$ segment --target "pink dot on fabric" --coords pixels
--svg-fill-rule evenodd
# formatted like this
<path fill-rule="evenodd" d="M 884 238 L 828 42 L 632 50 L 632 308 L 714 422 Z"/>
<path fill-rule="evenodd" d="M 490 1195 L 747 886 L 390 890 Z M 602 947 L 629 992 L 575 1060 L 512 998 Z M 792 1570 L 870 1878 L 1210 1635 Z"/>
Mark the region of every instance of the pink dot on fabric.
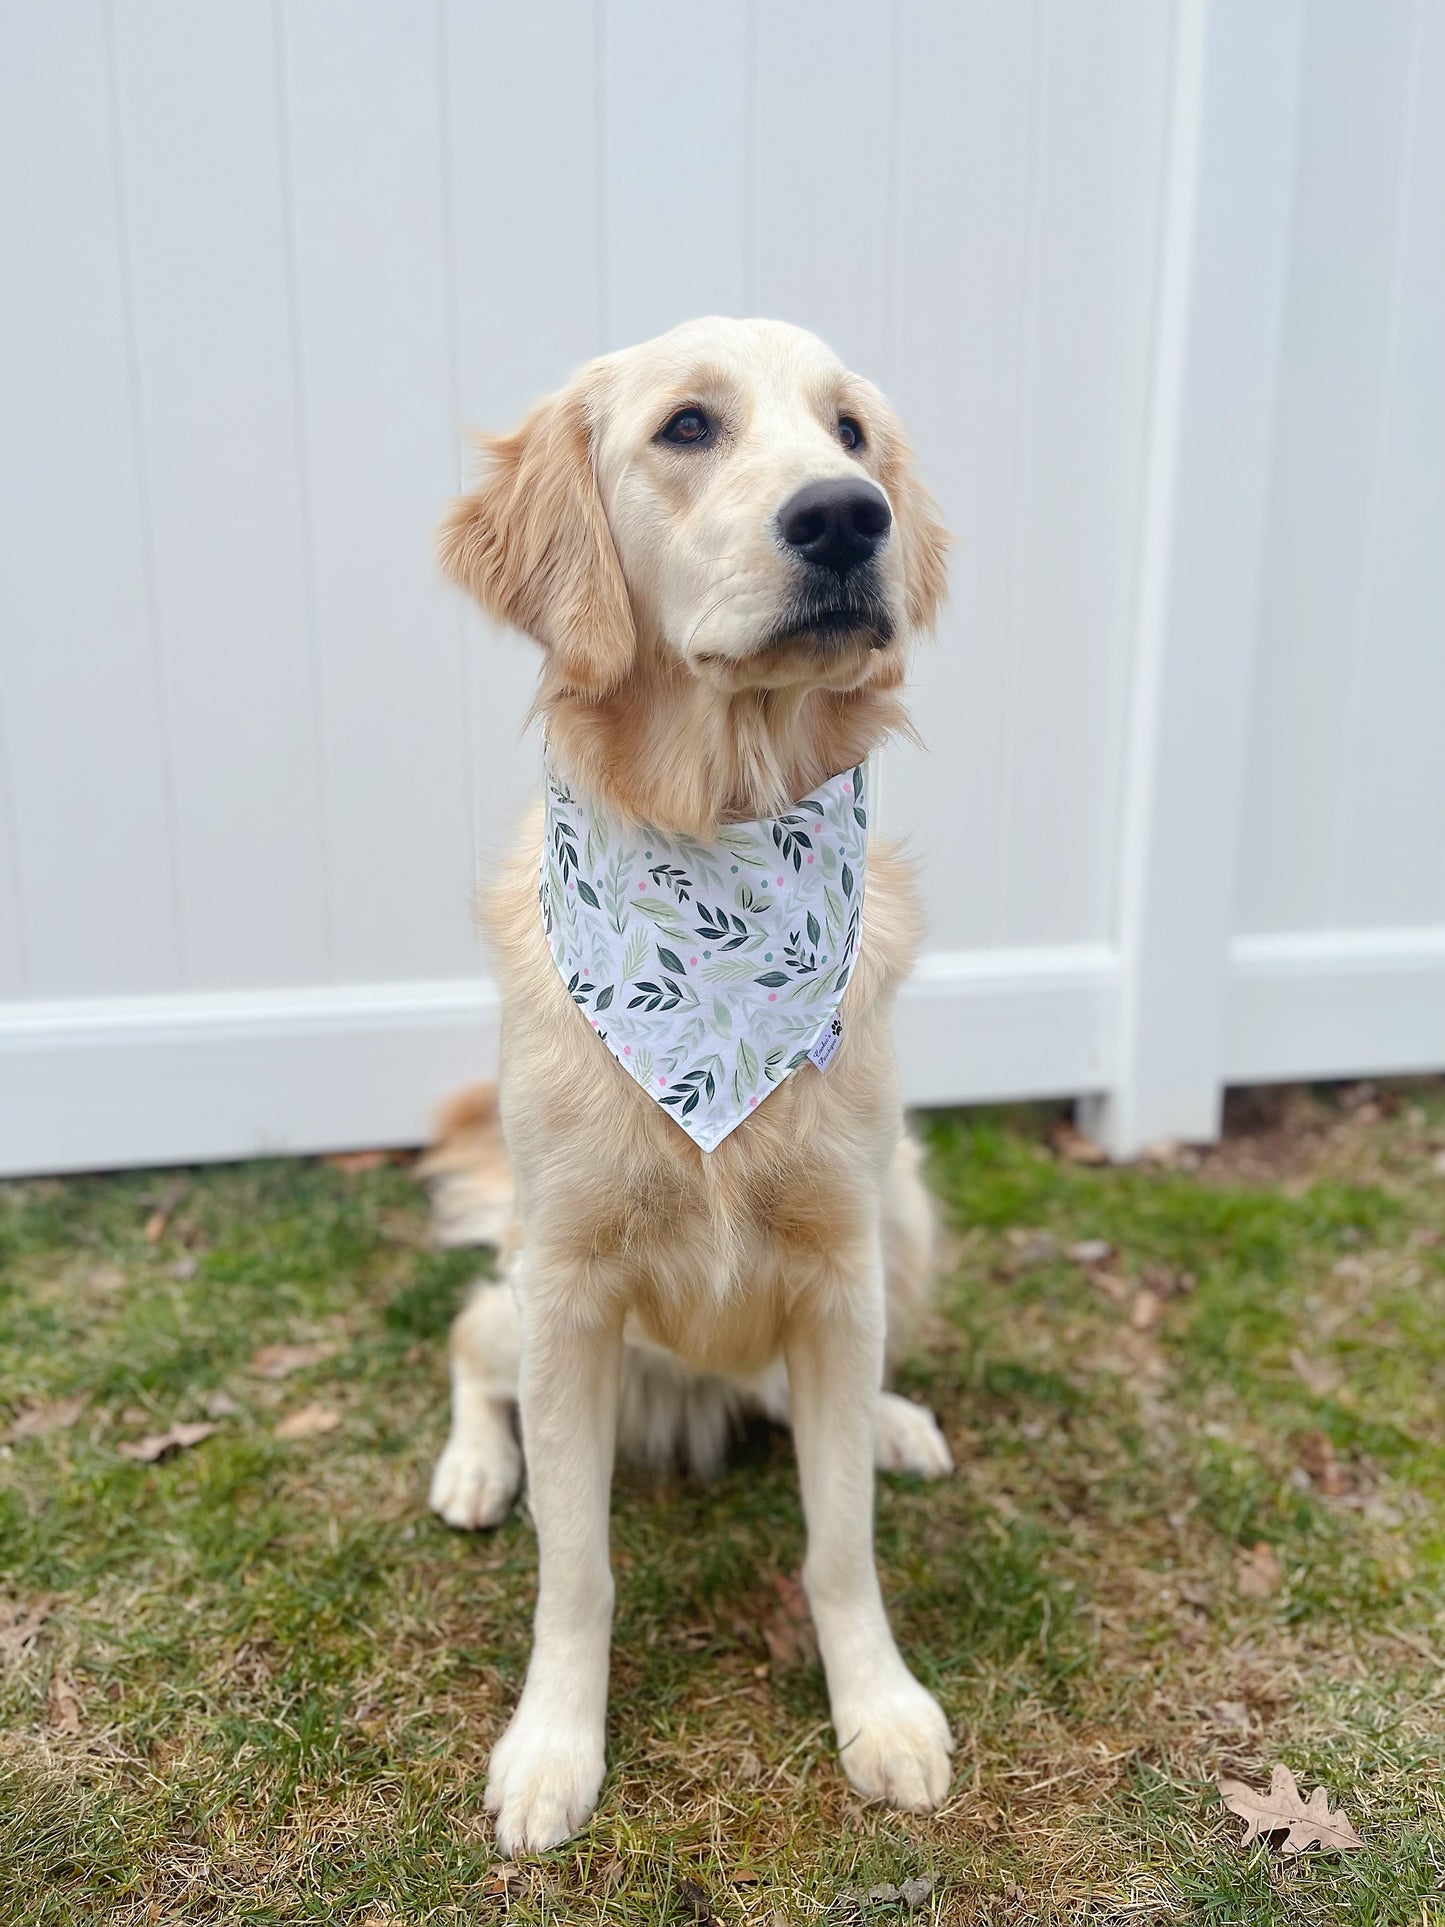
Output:
<path fill-rule="evenodd" d="M 769 992 L 768 1002 L 772 1002 L 778 1000 L 775 992 Z"/>
<path fill-rule="evenodd" d="M 754 1096 L 749 1099 L 749 1108 L 755 1108 L 759 1100 Z"/>
<path fill-rule="evenodd" d="M 694 967 L 698 964 L 698 959 L 695 955 L 690 957 L 689 962 L 690 967 Z"/>
<path fill-rule="evenodd" d="M 639 893 L 645 892 L 646 887 L 647 887 L 645 882 L 640 882 L 637 886 Z"/>
<path fill-rule="evenodd" d="M 810 853 L 807 857 L 807 863 L 811 865 L 814 861 L 814 856 Z"/>
<path fill-rule="evenodd" d="M 658 1077 L 658 1083 L 660 1087 L 665 1087 L 666 1081 L 664 1077 Z"/>
<path fill-rule="evenodd" d="M 843 792 L 846 794 L 852 794 L 851 783 L 844 783 L 843 788 Z"/>
<path fill-rule="evenodd" d="M 624 1055 L 631 1055 L 631 1045 L 623 1045 L 623 1051 Z"/>
<path fill-rule="evenodd" d="M 785 879 L 780 875 L 776 880 L 777 887 L 783 887 Z"/>

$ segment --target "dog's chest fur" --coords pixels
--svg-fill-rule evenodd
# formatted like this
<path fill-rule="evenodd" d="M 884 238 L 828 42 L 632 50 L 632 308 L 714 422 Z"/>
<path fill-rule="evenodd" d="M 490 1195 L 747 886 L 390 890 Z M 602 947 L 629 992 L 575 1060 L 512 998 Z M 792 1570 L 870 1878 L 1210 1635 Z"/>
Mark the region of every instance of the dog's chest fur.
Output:
<path fill-rule="evenodd" d="M 775 1355 L 787 1313 L 801 1296 L 824 1294 L 852 1276 L 878 1223 L 880 1197 L 903 1124 L 887 1014 L 893 990 L 911 960 L 915 913 L 908 867 L 884 846 L 873 851 L 864 941 L 842 1008 L 844 1042 L 826 1073 L 805 1065 L 711 1153 L 702 1153 L 617 1064 L 572 1005 L 548 955 L 535 895 L 535 849 L 530 821 L 516 855 L 488 900 L 487 916 L 503 998 L 502 1109 L 529 1267 L 575 1297 L 581 1318 L 619 1301 L 652 1339 L 699 1368 L 737 1373 L 758 1370 Z"/>

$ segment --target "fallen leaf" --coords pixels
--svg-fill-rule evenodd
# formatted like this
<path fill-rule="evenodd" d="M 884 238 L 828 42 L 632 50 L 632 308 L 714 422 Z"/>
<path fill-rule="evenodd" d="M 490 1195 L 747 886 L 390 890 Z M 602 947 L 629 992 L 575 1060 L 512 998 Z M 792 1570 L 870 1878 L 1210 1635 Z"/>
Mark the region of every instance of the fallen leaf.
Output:
<path fill-rule="evenodd" d="M 1196 1148 L 1177 1138 L 1165 1137 L 1147 1144 L 1136 1155 L 1136 1163 L 1170 1169 L 1187 1170 L 1197 1169 L 1201 1161 L 1200 1153 Z"/>
<path fill-rule="evenodd" d="M 0 1656 L 21 1654 L 35 1644 L 42 1627 L 49 1616 L 55 1602 L 52 1596 L 42 1596 L 29 1603 L 0 1599 Z"/>
<path fill-rule="evenodd" d="M 1136 1291 L 1130 1310 L 1130 1322 L 1135 1330 L 1148 1331 L 1158 1324 L 1165 1311 L 1165 1300 L 1147 1286 Z"/>
<path fill-rule="evenodd" d="M 1129 1288 L 1126 1280 L 1117 1274 L 1101 1268 L 1091 1268 L 1089 1272 L 1089 1283 L 1113 1303 L 1121 1306 L 1129 1299 Z"/>
<path fill-rule="evenodd" d="M 298 1370 L 309 1367 L 332 1355 L 336 1348 L 333 1342 L 316 1341 L 311 1343 L 293 1344 L 275 1344 L 261 1348 L 252 1356 L 249 1369 L 258 1376 L 272 1380 L 279 1380 Z"/>
<path fill-rule="evenodd" d="M 298 1409 L 279 1421 L 274 1428 L 272 1435 L 281 1440 L 298 1441 L 329 1433 L 341 1424 L 341 1414 L 334 1409 L 317 1404 L 312 1404 Z"/>
<path fill-rule="evenodd" d="M 10 1440 L 15 1441 L 27 1438 L 44 1436 L 71 1427 L 86 1409 L 87 1397 L 82 1394 L 30 1408 L 16 1419 L 10 1430 Z"/>
<path fill-rule="evenodd" d="M 678 1882 L 676 1893 L 679 1903 L 690 1911 L 691 1919 L 700 1927 L 722 1927 L 712 1910 L 710 1898 L 704 1889 L 695 1881 L 684 1878 Z"/>
<path fill-rule="evenodd" d="M 1240 1781 L 1222 1778 L 1217 1782 L 1225 1807 L 1249 1823 L 1240 1845 L 1248 1846 L 1254 1839 L 1282 1831 L 1286 1833 L 1282 1851 L 1294 1856 L 1316 1844 L 1328 1852 L 1362 1848 L 1364 1844 L 1342 1811 L 1330 1812 L 1326 1790 L 1317 1786 L 1307 1802 L 1302 1799 L 1292 1771 L 1284 1765 L 1275 1765 L 1268 1794 L 1256 1792 Z"/>
<path fill-rule="evenodd" d="M 1348 1468 L 1339 1462 L 1332 1442 L 1326 1433 L 1316 1428 L 1297 1435 L 1295 1442 L 1300 1464 L 1317 1490 L 1326 1496 L 1341 1497 L 1352 1490 L 1354 1482 Z"/>
<path fill-rule="evenodd" d="M 1024 1227 L 1013 1227 L 1006 1234 L 1006 1240 L 1016 1254 L 1018 1262 L 1024 1266 L 1049 1262 L 1058 1256 L 1059 1246 L 1056 1237 L 1048 1231 L 1034 1230 Z"/>
<path fill-rule="evenodd" d="M 1341 1383 L 1341 1375 L 1339 1369 L 1332 1361 L 1312 1359 L 1297 1349 L 1292 1349 L 1289 1354 L 1289 1361 L 1294 1371 L 1309 1392 L 1316 1398 L 1323 1399 L 1330 1397 L 1338 1390 Z"/>
<path fill-rule="evenodd" d="M 187 1187 L 183 1179 L 171 1185 L 146 1220 L 143 1233 L 146 1242 L 152 1245 L 158 1244 L 164 1235 L 172 1214 L 184 1195 Z"/>
<path fill-rule="evenodd" d="M 750 1749 L 744 1749 L 738 1759 L 736 1771 L 739 1778 L 747 1782 L 756 1782 L 762 1778 L 764 1770 L 763 1763 L 757 1754 Z"/>
<path fill-rule="evenodd" d="M 1109 1163 L 1108 1154 L 1096 1141 L 1067 1123 L 1059 1123 L 1050 1133 L 1050 1142 L 1057 1155 L 1069 1162 L 1092 1167 Z"/>
<path fill-rule="evenodd" d="M 51 1725 L 67 1735 L 78 1736 L 82 1730 L 81 1703 L 73 1682 L 65 1674 L 57 1673 L 52 1677 L 47 1698 L 47 1716 Z"/>
<path fill-rule="evenodd" d="M 126 1274 L 121 1267 L 112 1263 L 104 1263 L 91 1268 L 86 1277 L 87 1284 L 94 1290 L 109 1292 L 123 1288 L 127 1282 Z"/>
<path fill-rule="evenodd" d="M 1143 1265 L 1141 1272 L 1141 1284 L 1161 1299 L 1169 1300 L 1193 1291 L 1197 1283 L 1195 1274 L 1186 1270 L 1179 1270 L 1164 1264 L 1150 1262 Z"/>
<path fill-rule="evenodd" d="M 797 1575 L 775 1574 L 771 1580 L 779 1602 L 762 1628 L 774 1670 L 817 1659 L 818 1650 L 806 1594 L 800 1579 Z"/>
<path fill-rule="evenodd" d="M 1266 1542 L 1259 1541 L 1248 1552 L 1239 1555 L 1236 1565 L 1236 1588 L 1242 1597 L 1255 1599 L 1267 1598 L 1278 1592 L 1283 1583 L 1283 1572 L 1273 1547 Z"/>
<path fill-rule="evenodd" d="M 1092 1238 L 1079 1241 L 1068 1248 L 1068 1256 L 1074 1261 L 1082 1265 L 1091 1267 L 1103 1264 L 1113 1255 L 1113 1247 L 1107 1240 L 1100 1238 Z"/>
<path fill-rule="evenodd" d="M 1251 1718 L 1247 1704 L 1241 1701 L 1224 1700 L 1215 1703 L 1208 1710 L 1208 1716 L 1212 1724 L 1247 1732 L 1251 1729 Z"/>
<path fill-rule="evenodd" d="M 218 1419 L 237 1415 L 241 1408 L 237 1401 L 228 1393 L 222 1389 L 215 1389 L 207 1395 L 204 1402 L 204 1408 L 208 1417 L 212 1419 Z"/>
<path fill-rule="evenodd" d="M 326 1155 L 321 1160 L 325 1165 L 346 1175 L 360 1175 L 380 1168 L 393 1161 L 395 1153 L 384 1149 L 364 1149 L 353 1151 Z"/>
<path fill-rule="evenodd" d="M 119 1443 L 116 1450 L 123 1456 L 141 1463 L 159 1462 L 201 1442 L 218 1430 L 216 1424 L 204 1422 L 175 1423 L 166 1433 L 148 1435 L 139 1440 Z"/>

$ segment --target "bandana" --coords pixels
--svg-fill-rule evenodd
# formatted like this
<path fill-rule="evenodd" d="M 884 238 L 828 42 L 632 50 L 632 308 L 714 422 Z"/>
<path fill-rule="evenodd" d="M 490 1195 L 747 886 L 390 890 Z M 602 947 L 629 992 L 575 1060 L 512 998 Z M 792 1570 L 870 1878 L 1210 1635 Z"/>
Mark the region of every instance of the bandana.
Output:
<path fill-rule="evenodd" d="M 809 1059 L 824 1069 L 843 1033 L 837 1012 L 858 949 L 864 888 L 867 829 L 864 767 L 835 776 L 777 817 L 725 826 L 708 842 L 648 826 L 626 828 L 574 795 L 549 763 L 539 897 L 551 954 L 569 995 L 614 1057 L 704 1151 L 711 1151 L 792 1072 Z"/>

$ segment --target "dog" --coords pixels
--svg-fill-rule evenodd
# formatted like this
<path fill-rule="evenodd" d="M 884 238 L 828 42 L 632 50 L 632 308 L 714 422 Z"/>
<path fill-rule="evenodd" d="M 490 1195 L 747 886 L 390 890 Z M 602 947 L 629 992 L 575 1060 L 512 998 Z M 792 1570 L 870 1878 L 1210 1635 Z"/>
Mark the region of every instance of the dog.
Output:
<path fill-rule="evenodd" d="M 705 1472 L 719 1462 L 735 1419 L 756 1409 L 792 1427 L 807 1527 L 804 1576 L 844 1770 L 860 1793 L 916 1812 L 946 1795 L 951 1731 L 936 1700 L 911 1676 L 889 1631 L 872 1552 L 873 1468 L 942 1475 L 949 1449 L 931 1413 L 882 1389 L 886 1355 L 910 1334 L 927 1302 L 932 1208 L 906 1131 L 890 1034 L 891 998 L 914 958 L 919 913 L 909 870 L 896 850 L 869 847 L 865 911 L 827 1030 L 832 1059 L 738 1049 L 740 1114 L 709 1149 L 687 1099 L 733 1104 L 701 1070 L 662 1097 L 648 1090 L 608 1027 L 667 1003 L 676 949 L 604 1014 L 604 993 L 563 964 L 548 911 L 542 811 L 533 811 L 485 904 L 503 1015 L 498 1111 L 485 1095 L 464 1100 L 445 1134 L 434 1168 L 501 1247 L 503 1281 L 478 1290 L 453 1325 L 451 1433 L 435 1471 L 430 1503 L 448 1524 L 498 1524 L 516 1498 L 523 1452 L 512 1427 L 517 1407 L 540 1563 L 534 1642 L 522 1698 L 491 1755 L 486 1803 L 508 1856 L 557 1845 L 584 1826 L 602 1780 L 613 1588 L 607 1538 L 614 1446 L 659 1461 L 680 1453 Z M 875 386 L 849 372 L 815 336 L 777 321 L 705 319 L 590 364 L 510 434 L 484 441 L 478 486 L 453 503 L 439 533 L 445 572 L 492 616 L 539 644 L 550 809 L 568 835 L 574 871 L 551 872 L 558 914 L 573 915 L 579 812 L 599 838 L 673 839 L 703 864 L 728 852 L 732 826 L 822 822 L 798 812 L 799 799 L 842 798 L 844 831 L 865 821 L 847 774 L 892 734 L 909 732 L 901 691 L 912 635 L 930 629 L 945 589 L 948 538 L 898 420 Z M 814 890 L 806 827 L 776 885 Z M 747 979 L 760 1024 L 778 1023 L 767 972 Z M 800 973 L 831 938 L 793 931 Z M 696 901 L 668 899 L 670 929 L 699 914 Z"/>

